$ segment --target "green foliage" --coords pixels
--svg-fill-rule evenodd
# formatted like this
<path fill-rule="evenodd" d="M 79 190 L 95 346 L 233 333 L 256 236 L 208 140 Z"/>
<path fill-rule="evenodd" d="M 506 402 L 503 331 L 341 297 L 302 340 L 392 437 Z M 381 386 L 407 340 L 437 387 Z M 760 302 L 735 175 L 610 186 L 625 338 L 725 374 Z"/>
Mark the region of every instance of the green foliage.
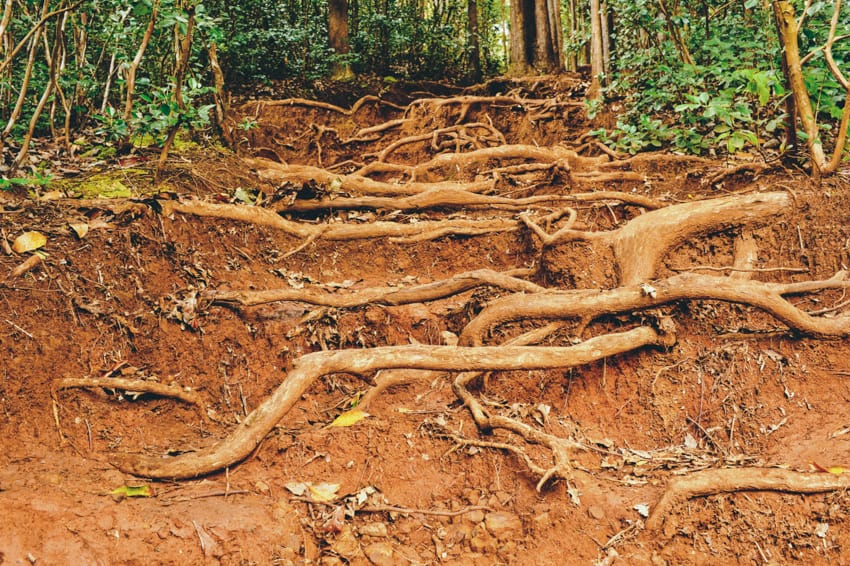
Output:
<path fill-rule="evenodd" d="M 610 3 L 617 16 L 613 76 L 605 91 L 608 100 L 622 100 L 626 109 L 612 131 L 597 131 L 596 135 L 621 151 L 634 152 L 665 146 L 689 153 L 702 154 L 732 153 L 760 147 L 767 139 L 778 136 L 785 119 L 783 101 L 787 95 L 781 70 L 781 52 L 771 11 L 763 11 L 761 2 L 751 1 L 740 4 L 723 4 L 719 2 L 681 2 L 682 13 L 672 18 L 672 23 L 686 39 L 695 64 L 684 64 L 681 52 L 671 40 L 667 23 L 656 2 L 616 0 Z M 827 70 L 820 53 L 804 69 L 806 83 L 817 102 L 817 111 L 822 118 L 835 120 L 840 117 L 844 102 L 844 91 Z M 801 50 L 804 54 L 824 44 L 832 11 L 830 2 L 813 2 L 808 12 L 809 19 L 801 34 Z M 850 50 L 844 42 L 833 48 L 839 66 L 850 60 Z M 844 29 L 850 28 L 850 14 L 843 14 Z M 705 10 L 711 15 L 705 24 Z"/>
<path fill-rule="evenodd" d="M 17 186 L 31 188 L 49 185 L 52 180 L 52 176 L 43 174 L 39 172 L 35 172 L 32 176 L 22 177 L 16 177 L 10 178 L 0 177 L 0 190 L 10 190 Z"/>

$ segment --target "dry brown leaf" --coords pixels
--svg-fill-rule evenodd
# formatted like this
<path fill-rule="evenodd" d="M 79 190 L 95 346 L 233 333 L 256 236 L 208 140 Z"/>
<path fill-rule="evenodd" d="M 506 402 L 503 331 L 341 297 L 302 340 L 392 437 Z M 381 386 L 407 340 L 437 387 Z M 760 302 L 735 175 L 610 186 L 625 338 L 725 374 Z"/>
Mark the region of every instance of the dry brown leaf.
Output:
<path fill-rule="evenodd" d="M 77 236 L 79 239 L 83 239 L 89 231 L 89 225 L 85 223 L 72 223 L 68 225 Z"/>

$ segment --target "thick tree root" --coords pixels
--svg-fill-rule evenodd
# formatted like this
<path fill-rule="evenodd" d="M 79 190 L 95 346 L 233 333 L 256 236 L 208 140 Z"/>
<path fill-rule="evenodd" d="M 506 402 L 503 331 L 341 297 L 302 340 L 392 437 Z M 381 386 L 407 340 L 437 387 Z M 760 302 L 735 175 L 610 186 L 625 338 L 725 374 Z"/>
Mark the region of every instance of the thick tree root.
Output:
<path fill-rule="evenodd" d="M 839 475 L 827 473 L 805 473 L 775 468 L 729 468 L 694 472 L 686 477 L 676 478 L 670 482 L 664 494 L 645 523 L 646 530 L 657 531 L 664 528 L 669 515 L 675 507 L 691 498 L 717 494 L 744 491 L 774 491 L 811 494 L 850 489 L 850 475 L 846 474 Z M 668 536 L 674 534 L 669 531 Z"/>
<path fill-rule="evenodd" d="M 242 460 L 249 455 L 276 424 L 294 405 L 310 385 L 323 375 L 345 372 L 361 375 L 383 369 L 397 368 L 454 371 L 477 371 L 561 368 L 582 365 L 607 357 L 651 345 L 670 345 L 675 338 L 647 327 L 639 327 L 632 330 L 600 336 L 571 347 L 533 347 L 463 348 L 451 346 L 405 346 L 319 352 L 306 355 L 298 359 L 284 381 L 273 394 L 245 418 L 227 438 L 204 450 L 172 457 L 128 456 L 116 459 L 115 465 L 123 471 L 150 478 L 189 478 L 215 472 Z"/>
<path fill-rule="evenodd" d="M 511 275 L 516 274 L 527 274 L 527 270 L 514 270 L 508 273 L 502 273 L 484 269 L 456 275 L 448 279 L 405 288 L 392 287 L 372 288 L 340 293 L 311 288 L 296 289 L 288 288 L 264 290 L 211 290 L 203 293 L 203 298 L 215 304 L 249 306 L 281 301 L 291 301 L 338 308 L 348 308 L 370 304 L 399 305 L 436 300 L 454 295 L 479 286 L 491 286 L 515 292 L 536 293 L 546 289 L 530 282 Z"/>
<path fill-rule="evenodd" d="M 572 229 L 572 223 L 555 234 L 549 236 L 526 215 L 522 220 L 542 239 L 544 247 L 563 242 L 584 241 L 613 251 L 620 273 L 620 285 L 631 285 L 649 280 L 655 275 L 662 256 L 677 245 L 697 236 L 741 225 L 755 225 L 783 212 L 791 203 L 791 198 L 787 193 L 773 192 L 720 198 L 673 205 L 636 217 L 621 228 L 607 232 L 586 232 Z"/>
<path fill-rule="evenodd" d="M 466 346 L 481 346 L 489 329 L 506 322 L 527 319 L 581 319 L 592 320 L 601 315 L 627 312 L 650 308 L 680 300 L 716 300 L 753 306 L 766 312 L 798 332 L 821 338 L 850 336 L 850 315 L 830 317 L 815 317 L 799 309 L 785 299 L 784 295 L 798 294 L 830 289 L 849 289 L 848 272 L 839 272 L 830 279 L 797 283 L 771 283 L 689 273 L 683 273 L 658 281 L 607 290 L 575 290 L 549 291 L 528 295 L 511 295 L 494 300 L 465 327 L 460 337 L 460 344 Z"/>

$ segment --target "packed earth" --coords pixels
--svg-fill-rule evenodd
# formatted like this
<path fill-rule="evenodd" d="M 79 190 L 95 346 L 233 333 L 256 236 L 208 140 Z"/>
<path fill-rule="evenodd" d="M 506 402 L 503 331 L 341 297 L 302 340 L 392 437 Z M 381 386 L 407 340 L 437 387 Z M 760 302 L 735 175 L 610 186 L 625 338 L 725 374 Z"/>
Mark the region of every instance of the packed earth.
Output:
<path fill-rule="evenodd" d="M 273 92 L 233 102 L 220 146 L 209 140 L 182 140 L 155 184 L 156 148 L 100 158 L 96 150 L 56 164 L 57 179 L 46 188 L 0 192 L 0 564 L 785 564 L 846 564 L 850 542 L 846 467 L 850 465 L 850 367 L 846 338 L 850 333 L 850 168 L 820 180 L 770 154 L 738 154 L 734 161 L 658 153 L 619 155 L 587 134 L 614 115 L 586 116 L 583 78 L 568 75 L 498 80 L 465 89 L 434 83 L 373 85 L 372 91 Z"/>

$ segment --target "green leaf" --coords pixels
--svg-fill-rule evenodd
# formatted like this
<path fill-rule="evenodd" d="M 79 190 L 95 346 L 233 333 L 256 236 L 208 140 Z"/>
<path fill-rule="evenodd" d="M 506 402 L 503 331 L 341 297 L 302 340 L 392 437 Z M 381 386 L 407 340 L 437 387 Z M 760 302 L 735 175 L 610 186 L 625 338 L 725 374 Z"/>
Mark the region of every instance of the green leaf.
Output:
<path fill-rule="evenodd" d="M 125 497 L 151 497 L 153 493 L 149 485 L 133 486 L 129 486 L 125 485 L 117 488 L 111 491 L 109 495 Z"/>

